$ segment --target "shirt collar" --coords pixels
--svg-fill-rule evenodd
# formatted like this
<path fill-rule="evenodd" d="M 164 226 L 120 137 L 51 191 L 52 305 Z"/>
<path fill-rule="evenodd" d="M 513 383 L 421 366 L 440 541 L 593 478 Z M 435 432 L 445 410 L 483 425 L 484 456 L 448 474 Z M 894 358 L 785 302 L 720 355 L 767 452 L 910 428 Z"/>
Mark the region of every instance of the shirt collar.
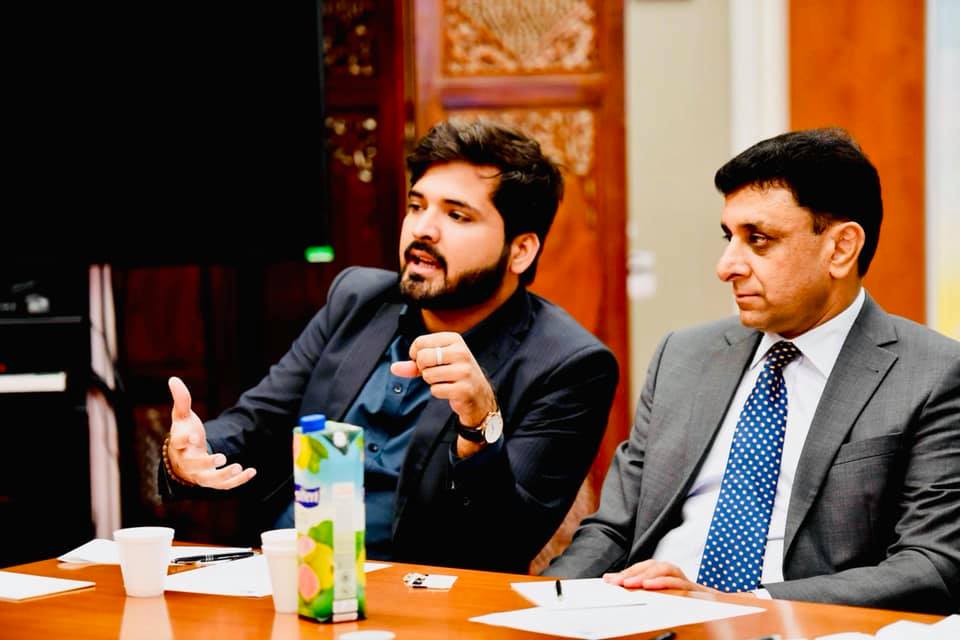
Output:
<path fill-rule="evenodd" d="M 463 336 L 465 341 L 472 351 L 476 352 L 480 347 L 486 345 L 493 337 L 504 335 L 520 318 L 524 317 L 528 304 L 526 286 L 518 285 L 516 289 L 506 301 L 485 318 L 465 332 Z"/>
<path fill-rule="evenodd" d="M 418 308 L 413 307 L 408 304 L 404 304 L 401 309 L 398 319 L 398 334 L 410 341 L 427 332 Z"/>
<path fill-rule="evenodd" d="M 751 362 L 750 368 L 757 366 L 765 357 L 770 348 L 779 341 L 784 340 L 791 342 L 800 350 L 802 357 L 807 359 L 824 377 L 828 378 L 837 359 L 844 342 L 863 306 L 865 299 L 865 290 L 861 287 L 853 302 L 837 316 L 791 340 L 786 339 L 776 333 L 765 332 Z"/>

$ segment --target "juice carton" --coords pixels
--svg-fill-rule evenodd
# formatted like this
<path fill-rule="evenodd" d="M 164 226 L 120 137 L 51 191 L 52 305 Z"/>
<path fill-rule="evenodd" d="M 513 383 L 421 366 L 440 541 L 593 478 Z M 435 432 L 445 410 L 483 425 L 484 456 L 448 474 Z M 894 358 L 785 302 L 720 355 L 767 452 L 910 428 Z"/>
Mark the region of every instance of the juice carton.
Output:
<path fill-rule="evenodd" d="M 295 497 L 295 524 L 297 531 L 298 582 L 298 614 L 324 622 L 350 621 L 365 617 L 365 522 L 363 481 L 364 467 L 363 430 L 357 426 L 326 420 L 320 415 L 301 418 L 301 426 L 294 428 L 293 442 Z"/>

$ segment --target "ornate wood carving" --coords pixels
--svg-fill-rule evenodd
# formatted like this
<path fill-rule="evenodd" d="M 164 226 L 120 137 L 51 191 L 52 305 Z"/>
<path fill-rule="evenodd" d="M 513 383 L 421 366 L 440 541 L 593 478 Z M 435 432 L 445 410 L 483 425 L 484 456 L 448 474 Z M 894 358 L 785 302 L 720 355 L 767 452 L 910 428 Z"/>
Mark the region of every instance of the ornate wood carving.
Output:
<path fill-rule="evenodd" d="M 341 115 L 328 116 L 325 121 L 331 158 L 343 166 L 356 168 L 356 178 L 362 182 L 367 183 L 373 182 L 374 172 L 373 160 L 377 153 L 377 120 L 372 116 L 360 114 Z"/>
<path fill-rule="evenodd" d="M 325 70 L 328 76 L 371 76 L 375 74 L 376 68 L 374 62 L 375 54 L 373 40 L 376 21 L 376 0 L 328 0 L 323 3 L 324 36 L 323 41 Z"/>
<path fill-rule="evenodd" d="M 546 109 L 477 110 L 461 111 L 449 114 L 452 121 L 469 121 L 480 118 L 496 121 L 518 129 L 537 140 L 547 155 L 562 165 L 565 175 L 565 197 L 544 246 L 543 263 L 550 266 L 539 270 L 532 289 L 551 300 L 563 302 L 566 308 L 584 327 L 599 333 L 602 302 L 600 289 L 597 285 L 602 279 L 599 263 L 596 259 L 583 260 L 584 256 L 596 257 L 603 249 L 597 230 L 597 199 L 595 173 L 595 113 L 588 109 Z M 568 300 L 570 290 L 577 291 L 576 304 Z"/>
<path fill-rule="evenodd" d="M 536 139 L 548 156 L 560 163 L 577 176 L 586 177 L 591 171 L 594 160 L 595 128 L 594 123 L 594 113 L 588 109 L 563 110 L 559 109 L 514 109 L 510 110 L 483 111 L 479 110 L 460 111 L 451 114 L 450 119 L 456 122 L 461 122 L 481 118 L 499 122 L 520 130 Z"/>
<path fill-rule="evenodd" d="M 466 76 L 524 72 L 531 73 L 581 72 L 596 67 L 596 13 L 588 0 L 453 0 L 446 0 L 445 21 L 445 72 L 449 75 Z"/>
<path fill-rule="evenodd" d="M 363 264 L 387 267 L 395 266 L 396 247 L 395 220 L 399 219 L 400 205 L 384 193 L 384 179 L 389 167 L 374 167 L 375 160 L 382 159 L 383 133 L 378 113 L 371 109 L 358 108 L 354 110 L 331 113 L 326 119 L 329 158 L 331 211 L 335 212 L 330 221 L 332 242 L 338 258 L 342 259 L 341 265 Z"/>
<path fill-rule="evenodd" d="M 595 121 L 594 112 L 588 109 L 563 110 L 559 109 L 513 109 L 509 110 L 483 111 L 478 110 L 460 111 L 450 115 L 450 120 L 459 122 L 482 118 L 502 123 L 520 130 L 536 139 L 545 153 L 569 172 L 578 178 L 586 205 L 584 213 L 586 224 L 592 228 L 596 222 L 596 185 L 592 170 L 595 156 Z"/>

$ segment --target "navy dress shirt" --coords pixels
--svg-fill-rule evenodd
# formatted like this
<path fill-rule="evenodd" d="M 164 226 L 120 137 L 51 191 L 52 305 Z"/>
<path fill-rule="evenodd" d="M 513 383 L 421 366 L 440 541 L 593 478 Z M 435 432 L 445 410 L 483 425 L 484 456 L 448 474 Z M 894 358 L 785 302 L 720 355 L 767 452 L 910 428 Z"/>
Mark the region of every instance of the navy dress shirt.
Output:
<path fill-rule="evenodd" d="M 367 556 L 374 559 L 391 560 L 391 544 L 396 488 L 404 458 L 418 418 L 430 396 L 430 388 L 421 377 L 405 378 L 394 376 L 390 371 L 390 363 L 409 359 L 409 347 L 414 338 L 427 332 L 417 311 L 406 307 L 401 313 L 396 336 L 382 355 L 376 367 L 341 421 L 363 427 L 366 450 L 364 468 L 366 532 L 365 536 Z M 293 502 L 279 517 L 276 524 L 278 528 L 294 527 Z"/>
<path fill-rule="evenodd" d="M 421 377 L 405 378 L 394 376 L 390 371 L 390 363 L 409 359 L 409 348 L 414 338 L 427 333 L 418 309 L 407 306 L 401 312 L 395 337 L 385 351 L 357 397 L 344 416 L 342 421 L 364 428 L 365 447 L 365 487 L 366 547 L 367 557 L 380 560 L 392 560 L 392 531 L 395 513 L 396 491 L 401 469 L 418 419 L 431 396 L 429 387 Z M 521 302 L 522 289 L 518 289 L 509 302 L 462 335 L 471 351 L 479 350 L 502 330 L 502 319 L 509 316 Z M 498 459 L 504 444 L 503 436 L 467 459 L 457 457 L 455 440 L 451 445 L 448 455 L 452 471 L 451 478 L 454 483 L 461 477 L 473 475 L 482 476 L 484 466 Z M 275 523 L 276 528 L 294 527 L 294 507 L 292 501 Z"/>

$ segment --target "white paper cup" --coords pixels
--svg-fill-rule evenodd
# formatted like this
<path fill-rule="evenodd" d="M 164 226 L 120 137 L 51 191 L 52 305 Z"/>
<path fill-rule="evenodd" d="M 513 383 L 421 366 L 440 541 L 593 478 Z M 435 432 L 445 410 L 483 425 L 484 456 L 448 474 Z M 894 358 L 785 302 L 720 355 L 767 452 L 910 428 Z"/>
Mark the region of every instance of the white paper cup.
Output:
<path fill-rule="evenodd" d="M 267 559 L 274 606 L 277 613 L 296 613 L 298 605 L 297 594 L 297 554 L 295 545 L 287 545 L 283 543 L 263 544 L 262 550 Z"/>
<path fill-rule="evenodd" d="M 262 544 L 265 546 L 269 545 L 274 547 L 281 546 L 295 548 L 297 540 L 297 532 L 295 528 L 287 528 L 285 529 L 277 529 L 263 532 L 261 535 Z"/>
<path fill-rule="evenodd" d="M 166 527 L 134 527 L 114 531 L 114 539 L 117 543 L 125 591 L 129 597 L 155 597 L 163 594 L 174 530 Z"/>

